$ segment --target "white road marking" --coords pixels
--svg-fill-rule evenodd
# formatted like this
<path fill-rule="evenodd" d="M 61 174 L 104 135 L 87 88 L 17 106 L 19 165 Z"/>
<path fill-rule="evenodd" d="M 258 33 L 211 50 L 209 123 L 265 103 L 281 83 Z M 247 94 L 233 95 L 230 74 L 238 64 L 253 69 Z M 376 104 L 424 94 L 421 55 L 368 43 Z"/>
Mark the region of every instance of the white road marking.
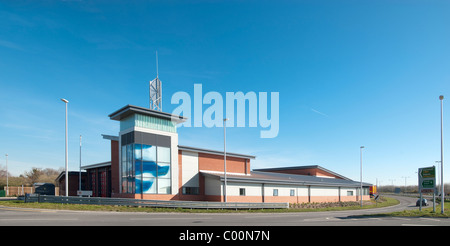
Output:
<path fill-rule="evenodd" d="M 434 226 L 436 225 L 431 225 L 417 224 L 400 224 L 403 226 Z"/>

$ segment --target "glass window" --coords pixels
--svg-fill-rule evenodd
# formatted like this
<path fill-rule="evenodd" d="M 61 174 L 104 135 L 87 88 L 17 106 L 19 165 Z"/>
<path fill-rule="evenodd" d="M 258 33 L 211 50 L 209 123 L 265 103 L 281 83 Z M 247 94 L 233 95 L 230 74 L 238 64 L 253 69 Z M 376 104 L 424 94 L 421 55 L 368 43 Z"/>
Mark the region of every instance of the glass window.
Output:
<path fill-rule="evenodd" d="M 185 195 L 198 195 L 199 193 L 199 187 L 183 187 L 182 189 L 182 193 Z"/>
<path fill-rule="evenodd" d="M 121 147 L 121 156 L 122 154 L 120 165 L 122 193 L 149 194 L 171 194 L 171 177 L 170 148 L 139 144 L 129 144 Z"/>
<path fill-rule="evenodd" d="M 157 146 L 157 161 L 159 162 L 163 162 L 170 163 L 170 148 L 164 147 Z"/>
<path fill-rule="evenodd" d="M 142 186 L 142 182 L 140 174 L 139 176 L 136 176 L 135 181 L 135 194 L 141 194 Z"/>
<path fill-rule="evenodd" d="M 139 160 L 139 162 L 142 158 L 142 145 L 140 144 L 135 144 L 134 147 L 134 152 L 135 160 Z"/>
<path fill-rule="evenodd" d="M 142 193 L 147 194 L 156 194 L 156 178 L 150 177 L 144 175 L 143 177 L 142 184 Z"/>
<path fill-rule="evenodd" d="M 278 196 L 278 189 L 273 189 L 273 196 Z"/>
<path fill-rule="evenodd" d="M 127 192 L 126 175 L 126 145 L 124 146 L 122 146 L 122 151 L 121 155 L 122 159 L 121 164 L 121 171 L 120 169 L 121 175 L 121 183 L 122 193 L 126 193 Z"/>
<path fill-rule="evenodd" d="M 157 168 L 157 174 L 158 178 L 170 178 L 170 164 L 168 163 L 158 163 Z"/>
<path fill-rule="evenodd" d="M 157 177 L 157 166 L 155 162 L 151 161 L 143 161 L 142 164 L 142 173 L 143 177 Z"/>
<path fill-rule="evenodd" d="M 151 161 L 155 162 L 156 160 L 156 146 L 146 145 L 142 145 L 142 160 L 145 161 Z"/>
<path fill-rule="evenodd" d="M 158 177 L 158 194 L 170 194 L 171 192 L 171 186 L 170 179 L 166 179 Z"/>
<path fill-rule="evenodd" d="M 240 196 L 245 196 L 246 195 L 245 188 L 240 188 L 239 191 Z"/>
<path fill-rule="evenodd" d="M 142 187 L 142 179 L 141 175 L 142 171 L 142 145 L 140 144 L 135 144 L 134 147 L 135 159 L 134 172 L 135 176 L 134 181 L 134 193 L 139 194 L 141 193 Z"/>
<path fill-rule="evenodd" d="M 294 189 L 290 189 L 290 196 L 295 196 L 295 190 Z"/>
<path fill-rule="evenodd" d="M 134 189 L 134 183 L 133 176 L 134 178 L 134 173 L 133 168 L 134 170 L 133 163 L 133 144 L 129 144 L 131 145 L 127 145 L 127 153 L 126 170 L 127 188 L 127 193 L 133 193 Z"/>

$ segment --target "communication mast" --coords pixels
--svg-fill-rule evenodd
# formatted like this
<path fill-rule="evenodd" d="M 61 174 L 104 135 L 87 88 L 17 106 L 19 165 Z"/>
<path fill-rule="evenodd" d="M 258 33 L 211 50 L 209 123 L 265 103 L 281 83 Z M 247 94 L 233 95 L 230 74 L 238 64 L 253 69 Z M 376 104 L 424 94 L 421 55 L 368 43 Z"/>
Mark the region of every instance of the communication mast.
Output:
<path fill-rule="evenodd" d="M 150 109 L 158 111 L 162 111 L 162 82 L 159 80 L 158 75 L 158 60 L 157 51 L 156 53 L 156 69 L 157 75 L 155 79 L 149 82 L 150 105 Z"/>

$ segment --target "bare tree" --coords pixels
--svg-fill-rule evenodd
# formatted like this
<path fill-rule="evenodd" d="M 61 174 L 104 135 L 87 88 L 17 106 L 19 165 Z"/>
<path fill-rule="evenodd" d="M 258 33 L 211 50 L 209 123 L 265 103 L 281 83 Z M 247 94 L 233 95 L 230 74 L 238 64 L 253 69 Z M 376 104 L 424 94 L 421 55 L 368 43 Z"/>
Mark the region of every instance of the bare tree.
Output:
<path fill-rule="evenodd" d="M 41 169 L 33 167 L 31 171 L 27 172 L 26 171 L 24 176 L 26 177 L 30 184 L 33 184 L 39 181 L 39 179 L 43 173 L 43 171 Z"/>

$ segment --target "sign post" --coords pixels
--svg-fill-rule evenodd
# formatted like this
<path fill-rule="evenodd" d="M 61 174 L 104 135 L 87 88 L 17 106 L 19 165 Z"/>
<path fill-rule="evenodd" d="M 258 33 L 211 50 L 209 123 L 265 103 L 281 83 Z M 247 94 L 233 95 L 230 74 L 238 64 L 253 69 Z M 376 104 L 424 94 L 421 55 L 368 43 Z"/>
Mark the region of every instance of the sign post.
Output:
<path fill-rule="evenodd" d="M 436 192 L 435 185 L 436 183 L 435 166 L 431 166 L 433 167 L 429 167 L 419 168 L 418 175 L 419 183 L 420 201 L 420 205 L 419 209 L 421 212 L 422 206 L 422 193 L 433 193 L 433 212 L 435 212 L 435 190 Z"/>

